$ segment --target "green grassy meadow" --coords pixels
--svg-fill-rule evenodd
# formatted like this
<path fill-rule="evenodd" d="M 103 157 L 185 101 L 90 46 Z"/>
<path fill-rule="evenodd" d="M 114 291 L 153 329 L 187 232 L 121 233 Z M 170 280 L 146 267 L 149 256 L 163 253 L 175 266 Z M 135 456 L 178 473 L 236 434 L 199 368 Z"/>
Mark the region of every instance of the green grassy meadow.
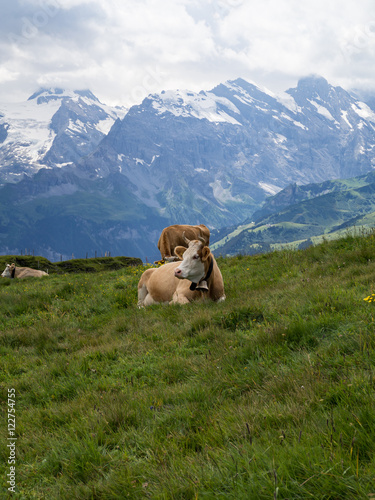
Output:
<path fill-rule="evenodd" d="M 243 499 L 375 499 L 375 306 L 370 297 L 375 291 L 375 233 L 362 237 L 351 236 L 299 251 L 285 250 L 266 254 L 217 259 L 224 278 L 227 300 L 223 303 L 195 303 L 184 306 L 154 306 L 137 309 L 137 283 L 145 267 L 134 266 L 100 272 L 55 274 L 39 279 L 10 280 L 0 277 L 0 345 L 1 423 L 0 497 L 22 499 Z M 8 389 L 15 389 L 16 453 L 16 493 L 8 492 Z"/>

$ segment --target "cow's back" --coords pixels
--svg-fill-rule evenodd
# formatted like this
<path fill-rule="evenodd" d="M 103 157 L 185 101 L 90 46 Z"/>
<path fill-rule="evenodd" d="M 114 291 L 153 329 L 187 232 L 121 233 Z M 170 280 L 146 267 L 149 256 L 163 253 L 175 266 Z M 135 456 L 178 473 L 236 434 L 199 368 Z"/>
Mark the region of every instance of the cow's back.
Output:
<path fill-rule="evenodd" d="M 203 238 L 207 246 L 209 245 L 210 233 L 209 229 L 204 224 L 194 225 L 175 224 L 164 228 L 160 236 L 158 243 L 158 249 L 160 250 L 162 258 L 166 256 L 170 257 L 174 255 L 174 249 L 178 246 L 186 246 L 186 238 L 190 240 L 199 239 L 199 237 Z"/>
<path fill-rule="evenodd" d="M 200 225 L 196 227 L 199 227 L 201 232 L 201 236 L 205 239 L 205 242 L 206 246 L 209 246 L 210 238 L 210 231 L 208 227 L 203 224 L 200 224 Z"/>
<path fill-rule="evenodd" d="M 184 237 L 188 239 L 188 240 L 192 240 L 199 239 L 199 237 L 203 238 L 206 246 L 209 246 L 210 235 L 210 231 L 205 225 L 201 224 L 202 225 L 192 226 L 187 225 L 185 226 L 181 225 L 180 234 L 180 240 L 178 244 L 179 245 L 187 246 Z"/>
<path fill-rule="evenodd" d="M 49 275 L 47 273 L 43 271 L 25 267 L 21 268 L 17 267 L 16 266 L 15 277 L 22 279 L 20 278 L 33 277 L 40 277 Z"/>

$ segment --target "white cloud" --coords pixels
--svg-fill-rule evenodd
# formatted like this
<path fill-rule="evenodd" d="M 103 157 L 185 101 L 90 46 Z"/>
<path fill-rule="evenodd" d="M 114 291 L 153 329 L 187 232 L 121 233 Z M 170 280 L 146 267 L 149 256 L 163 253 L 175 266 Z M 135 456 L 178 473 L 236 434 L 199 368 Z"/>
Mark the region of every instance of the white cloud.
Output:
<path fill-rule="evenodd" d="M 299 77 L 312 73 L 320 74 L 334 84 L 340 84 L 347 88 L 354 86 L 375 86 L 375 4 L 370 0 L 355 2 L 312 0 L 183 0 L 62 0 L 15 0 L 3 6 L 0 22 L 0 100 L 26 97 L 40 86 L 56 85 L 72 88 L 89 88 L 104 102 L 115 104 L 130 104 L 139 101 L 149 93 L 171 88 L 207 89 L 230 78 L 244 77 L 279 91 L 297 83 Z"/>
<path fill-rule="evenodd" d="M 8 70 L 7 68 L 0 68 L 0 84 L 14 81 L 18 78 L 19 74 Z"/>

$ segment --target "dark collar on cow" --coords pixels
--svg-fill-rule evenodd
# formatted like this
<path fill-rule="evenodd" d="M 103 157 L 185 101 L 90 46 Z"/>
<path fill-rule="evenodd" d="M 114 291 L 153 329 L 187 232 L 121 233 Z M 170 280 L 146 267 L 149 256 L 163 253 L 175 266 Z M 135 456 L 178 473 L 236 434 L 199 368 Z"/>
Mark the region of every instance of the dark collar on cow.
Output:
<path fill-rule="evenodd" d="M 206 275 L 203 279 L 204 281 L 208 281 L 212 273 L 213 267 L 213 263 L 214 261 L 212 256 L 208 271 Z M 199 283 L 196 283 L 192 282 L 190 286 L 190 290 L 193 291 L 195 291 Z"/>
<path fill-rule="evenodd" d="M 14 267 L 11 273 L 11 278 L 15 278 L 15 275 L 16 267 Z"/>

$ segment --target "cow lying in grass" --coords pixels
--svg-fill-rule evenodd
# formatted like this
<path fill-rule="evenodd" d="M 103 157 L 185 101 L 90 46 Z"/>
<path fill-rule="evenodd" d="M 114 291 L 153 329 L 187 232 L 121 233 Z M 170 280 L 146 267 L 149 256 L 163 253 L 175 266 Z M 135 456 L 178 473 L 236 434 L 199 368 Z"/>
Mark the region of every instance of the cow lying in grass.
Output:
<path fill-rule="evenodd" d="M 209 248 L 203 241 L 193 240 L 188 243 L 188 248 L 178 246 L 175 250 L 175 254 L 183 261 L 168 263 L 158 268 L 150 268 L 143 273 L 138 284 L 138 306 L 142 307 L 157 303 L 172 303 L 185 304 L 190 302 L 207 298 L 219 302 L 225 300 L 224 285 L 221 273 L 214 257 Z"/>
<path fill-rule="evenodd" d="M 49 275 L 46 272 L 26 267 L 16 267 L 14 263 L 10 264 L 6 264 L 6 267 L 1 276 L 8 278 L 17 278 L 36 277 L 40 277 Z"/>
<path fill-rule="evenodd" d="M 164 228 L 160 236 L 158 243 L 158 248 L 161 254 L 161 260 L 154 262 L 157 264 L 167 262 L 172 262 L 178 260 L 178 258 L 174 253 L 174 249 L 178 246 L 187 246 L 186 241 L 186 237 L 190 240 L 199 239 L 204 241 L 207 246 L 209 245 L 210 235 L 209 229 L 204 224 L 196 225 L 180 225 L 176 224 Z"/>

